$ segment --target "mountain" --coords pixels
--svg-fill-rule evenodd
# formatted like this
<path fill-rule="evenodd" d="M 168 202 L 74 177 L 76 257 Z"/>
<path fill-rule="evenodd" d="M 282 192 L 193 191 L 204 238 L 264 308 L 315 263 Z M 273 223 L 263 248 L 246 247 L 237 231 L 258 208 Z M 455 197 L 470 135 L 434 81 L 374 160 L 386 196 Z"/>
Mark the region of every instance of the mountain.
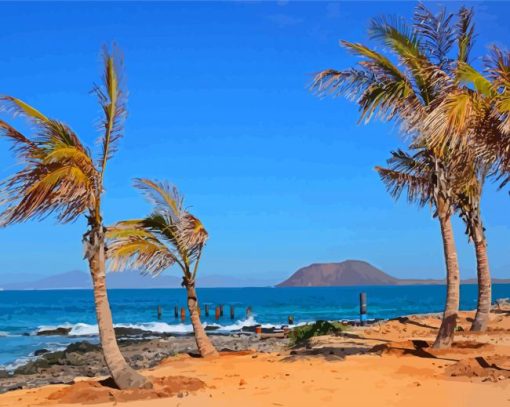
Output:
<path fill-rule="evenodd" d="M 58 289 L 89 289 L 92 287 L 89 273 L 77 270 L 63 273 L 31 281 L 5 284 L 1 287 L 7 290 L 35 290 Z M 107 288 L 173 288 L 180 287 L 181 280 L 178 276 L 164 275 L 155 278 L 148 276 L 144 276 L 137 272 L 127 271 L 125 272 L 107 273 Z"/>
<path fill-rule="evenodd" d="M 357 260 L 347 260 L 340 263 L 334 263 L 312 264 L 298 270 L 290 277 L 286 280 L 278 284 L 277 287 L 300 287 L 323 286 L 347 286 L 370 285 L 438 285 L 445 284 L 445 280 L 433 279 L 400 279 L 393 277 L 368 263 L 368 262 Z M 493 279 L 493 283 L 507 284 L 510 283 L 510 279 Z M 471 278 L 460 282 L 466 284 L 476 284 L 478 280 Z"/>
<path fill-rule="evenodd" d="M 91 281 L 89 273 L 76 270 L 41 278 L 42 277 L 20 282 L 13 282 L 3 283 L 0 287 L 6 290 L 37 290 L 60 289 L 92 289 Z M 182 278 L 177 275 L 163 274 L 157 277 L 146 276 L 134 271 L 107 273 L 107 287 L 112 289 L 141 288 L 181 288 Z M 273 282 L 262 279 L 258 279 L 226 276 L 224 275 L 204 275 L 198 277 L 197 284 L 198 287 L 239 287 L 272 286 Z"/>
<path fill-rule="evenodd" d="M 347 260 L 340 263 L 311 264 L 311 265 L 298 270 L 288 279 L 277 285 L 278 287 L 301 286 L 344 286 L 367 285 L 396 285 L 397 279 L 394 278 L 364 261 L 352 260 Z"/>

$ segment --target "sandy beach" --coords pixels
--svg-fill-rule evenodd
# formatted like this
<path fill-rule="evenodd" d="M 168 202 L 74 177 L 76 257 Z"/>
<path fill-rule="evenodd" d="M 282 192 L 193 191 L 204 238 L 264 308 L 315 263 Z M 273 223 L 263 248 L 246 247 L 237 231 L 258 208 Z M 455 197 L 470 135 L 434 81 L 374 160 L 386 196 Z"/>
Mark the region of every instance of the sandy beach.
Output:
<path fill-rule="evenodd" d="M 468 328 L 474 313 L 462 312 L 454 347 L 449 350 L 433 350 L 429 346 L 434 337 L 440 322 L 439 316 L 434 315 L 405 317 L 381 323 L 368 328 L 353 328 L 338 336 L 318 336 L 301 346 L 274 352 L 259 352 L 250 350 L 234 352 L 223 352 L 220 357 L 209 359 L 196 358 L 184 353 L 164 359 L 158 366 L 143 370 L 143 374 L 152 378 L 154 390 L 119 391 L 96 379 L 76 378 L 74 384 L 45 386 L 35 389 L 17 390 L 0 395 L 0 406 L 21 406 L 48 405 L 73 406 L 77 403 L 107 406 L 122 404 L 129 406 L 194 406 L 202 405 L 219 406 L 301 406 L 318 404 L 328 406 L 343 404 L 391 406 L 444 406 L 501 406 L 510 405 L 510 313 L 506 311 L 491 313 L 491 322 L 488 332 L 480 334 L 469 333 Z"/>

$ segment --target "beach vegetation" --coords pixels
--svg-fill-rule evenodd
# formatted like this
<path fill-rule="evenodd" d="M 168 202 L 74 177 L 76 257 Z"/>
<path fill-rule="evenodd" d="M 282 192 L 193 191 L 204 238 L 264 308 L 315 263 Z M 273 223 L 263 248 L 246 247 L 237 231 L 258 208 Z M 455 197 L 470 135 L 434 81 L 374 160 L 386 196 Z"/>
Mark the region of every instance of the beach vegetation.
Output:
<path fill-rule="evenodd" d="M 304 325 L 298 326 L 292 329 L 289 333 L 290 345 L 293 346 L 297 346 L 305 343 L 311 338 L 316 336 L 329 335 L 339 335 L 347 330 L 347 326 L 339 322 L 333 322 L 321 320 L 316 321 L 316 322 Z"/>

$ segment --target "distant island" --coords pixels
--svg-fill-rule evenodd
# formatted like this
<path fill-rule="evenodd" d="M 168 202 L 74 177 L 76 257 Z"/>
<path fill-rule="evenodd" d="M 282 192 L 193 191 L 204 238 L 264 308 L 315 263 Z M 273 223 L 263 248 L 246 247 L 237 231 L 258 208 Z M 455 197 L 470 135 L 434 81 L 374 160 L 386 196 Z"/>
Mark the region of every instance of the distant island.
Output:
<path fill-rule="evenodd" d="M 355 260 L 347 260 L 339 263 L 315 263 L 297 270 L 293 275 L 286 280 L 276 285 L 278 287 L 308 287 L 331 286 L 347 286 L 370 285 L 384 286 L 399 285 L 438 285 L 445 284 L 445 280 L 435 279 L 398 279 L 384 272 L 365 261 Z M 498 283 L 505 284 L 510 283 L 510 279 L 493 279 L 493 283 Z M 463 284 L 476 284 L 477 280 L 473 278 L 460 281 Z"/>

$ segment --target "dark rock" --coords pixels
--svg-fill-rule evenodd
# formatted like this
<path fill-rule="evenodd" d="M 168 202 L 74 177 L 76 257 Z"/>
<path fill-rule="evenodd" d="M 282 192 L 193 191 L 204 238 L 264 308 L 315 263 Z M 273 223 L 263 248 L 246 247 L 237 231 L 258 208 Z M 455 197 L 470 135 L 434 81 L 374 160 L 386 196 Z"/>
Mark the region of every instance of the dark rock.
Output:
<path fill-rule="evenodd" d="M 114 328 L 117 337 L 138 336 L 146 337 L 147 336 L 153 336 L 159 334 L 157 333 L 148 331 L 137 328 L 122 327 L 121 327 Z"/>
<path fill-rule="evenodd" d="M 40 356 L 49 352 L 49 351 L 50 350 L 42 348 L 44 349 L 39 349 L 34 352 L 34 356 Z"/>
<path fill-rule="evenodd" d="M 39 360 L 44 360 L 50 365 L 60 364 L 64 364 L 63 360 L 64 360 L 65 356 L 63 351 L 59 351 L 57 352 L 53 352 L 44 354 L 42 358 Z"/>
<path fill-rule="evenodd" d="M 26 375 L 35 374 L 39 372 L 39 370 L 43 369 L 47 369 L 50 365 L 47 360 L 46 360 L 42 358 L 37 360 L 29 362 L 26 364 L 15 369 L 14 374 Z"/>
<path fill-rule="evenodd" d="M 37 332 L 37 336 L 67 336 L 71 330 L 71 328 L 57 327 L 59 328 L 46 330 L 41 330 Z"/>
<path fill-rule="evenodd" d="M 69 353 L 73 352 L 80 353 L 85 353 L 97 351 L 101 350 L 99 345 L 92 344 L 86 341 L 81 341 L 83 342 L 78 342 L 70 344 L 67 348 L 66 347 L 65 353 Z"/>

